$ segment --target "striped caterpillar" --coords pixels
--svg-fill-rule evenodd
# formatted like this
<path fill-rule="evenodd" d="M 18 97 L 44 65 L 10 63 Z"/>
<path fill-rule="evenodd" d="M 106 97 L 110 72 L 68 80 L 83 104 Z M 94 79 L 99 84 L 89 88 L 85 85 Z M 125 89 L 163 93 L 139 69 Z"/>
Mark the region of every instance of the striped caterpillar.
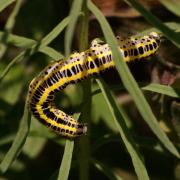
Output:
<path fill-rule="evenodd" d="M 55 93 L 63 90 L 67 85 L 76 83 L 94 75 L 98 75 L 103 71 L 110 68 L 115 67 L 113 60 L 112 53 L 110 48 L 108 44 L 98 44 L 96 40 L 93 40 L 89 49 L 83 52 L 79 53 L 74 53 L 69 56 L 66 60 L 62 60 L 54 62 L 50 64 L 36 77 L 32 80 L 29 87 L 28 100 L 28 105 L 30 110 L 35 117 L 41 122 L 55 132 L 65 137 L 72 138 L 86 134 L 87 130 L 87 126 L 84 124 L 79 122 L 72 117 L 57 108 L 54 103 Z M 124 40 L 118 37 L 117 38 L 120 53 L 121 53 L 125 62 L 143 59 L 148 57 L 152 55 L 158 50 L 160 43 L 160 36 L 155 32 L 151 32 L 149 35 L 138 38 L 130 37 Z"/>

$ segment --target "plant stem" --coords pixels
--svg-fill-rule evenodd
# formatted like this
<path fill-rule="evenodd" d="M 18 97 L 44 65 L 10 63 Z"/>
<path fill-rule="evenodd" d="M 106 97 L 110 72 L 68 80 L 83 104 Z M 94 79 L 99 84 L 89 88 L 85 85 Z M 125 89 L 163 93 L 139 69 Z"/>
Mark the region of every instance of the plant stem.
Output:
<path fill-rule="evenodd" d="M 80 159 L 79 168 L 79 179 L 81 180 L 85 180 L 83 179 L 89 180 L 89 166 L 90 160 L 89 162 L 90 156 L 90 141 L 88 136 L 84 136 L 83 138 L 82 136 L 79 142 L 79 155 Z M 90 113 L 91 115 L 91 85 L 90 80 L 86 80 L 88 81 L 83 82 L 82 86 L 83 90 L 83 101 L 85 102 L 84 105 L 81 116 L 81 119 L 85 122 L 89 124 L 91 118 Z M 79 47 L 80 51 L 82 51 L 86 49 L 88 45 L 88 10 L 86 6 L 86 1 L 84 1 L 82 11 L 83 9 L 83 14 L 82 19 L 80 37 Z M 88 129 L 89 131 L 89 127 L 88 125 Z"/>

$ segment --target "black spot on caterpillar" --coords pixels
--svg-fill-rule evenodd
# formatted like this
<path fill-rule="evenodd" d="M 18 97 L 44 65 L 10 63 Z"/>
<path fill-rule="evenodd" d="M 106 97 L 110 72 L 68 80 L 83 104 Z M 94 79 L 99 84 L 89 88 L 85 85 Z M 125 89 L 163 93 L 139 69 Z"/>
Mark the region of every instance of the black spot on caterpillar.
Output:
<path fill-rule="evenodd" d="M 55 92 L 63 90 L 67 85 L 76 83 L 94 75 L 99 74 L 105 70 L 110 68 L 115 67 L 113 60 L 112 53 L 110 48 L 108 44 L 98 44 L 95 40 L 91 42 L 91 47 L 87 50 L 83 52 L 79 53 L 74 53 L 69 56 L 66 61 L 59 61 L 52 63 L 45 68 L 40 74 L 31 81 L 29 88 L 28 98 L 28 102 L 29 108 L 33 115 L 41 122 L 48 127 L 53 131 L 63 136 L 67 137 L 72 138 L 86 134 L 87 130 L 87 126 L 84 124 L 79 122 L 56 107 L 53 102 L 55 97 Z M 119 51 L 123 57 L 125 62 L 132 61 L 138 59 L 143 59 L 148 57 L 154 54 L 158 50 L 160 43 L 160 36 L 156 32 L 152 32 L 148 35 L 140 38 L 129 37 L 128 39 L 123 40 L 117 37 L 119 47 Z"/>

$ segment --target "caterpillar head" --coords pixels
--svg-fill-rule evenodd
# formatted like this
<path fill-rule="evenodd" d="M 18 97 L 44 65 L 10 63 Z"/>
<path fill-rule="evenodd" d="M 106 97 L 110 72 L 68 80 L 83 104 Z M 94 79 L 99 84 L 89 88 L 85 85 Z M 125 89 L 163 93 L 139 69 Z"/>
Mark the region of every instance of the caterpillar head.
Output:
<path fill-rule="evenodd" d="M 160 41 L 160 34 L 159 34 L 156 32 L 152 32 L 149 34 L 149 38 L 150 37 L 154 39 L 159 39 Z"/>

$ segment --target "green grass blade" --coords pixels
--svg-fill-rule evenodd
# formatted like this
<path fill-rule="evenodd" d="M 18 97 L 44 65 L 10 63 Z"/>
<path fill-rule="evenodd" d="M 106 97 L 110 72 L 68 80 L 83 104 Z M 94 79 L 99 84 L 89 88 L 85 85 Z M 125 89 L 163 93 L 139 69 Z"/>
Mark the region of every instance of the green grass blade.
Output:
<path fill-rule="evenodd" d="M 68 24 L 69 22 L 69 17 L 67 17 L 63 19 L 55 28 L 42 39 L 41 45 L 45 46 L 51 43 L 52 41 L 53 40 L 61 33 Z"/>
<path fill-rule="evenodd" d="M 0 3 L 0 12 L 6 8 L 8 6 L 16 0 L 1 0 Z"/>
<path fill-rule="evenodd" d="M 32 48 L 33 45 L 37 45 L 38 43 L 37 41 L 27 38 L 20 36 L 9 34 L 6 39 L 7 39 L 7 43 L 8 43 L 15 46 L 23 48 Z M 52 42 L 58 35 L 62 32 L 69 22 L 69 18 L 67 17 L 65 18 L 50 32 L 41 40 L 41 42 L 40 46 L 45 46 Z M 4 37 L 6 36 L 4 32 L 0 32 L 0 42 L 2 42 L 4 41 Z"/>
<path fill-rule="evenodd" d="M 169 28 L 170 28 L 176 32 L 177 33 L 179 33 L 180 31 L 180 23 L 174 22 L 169 22 L 165 23 L 162 23 Z M 142 36 L 146 35 L 151 32 L 155 31 L 156 32 L 160 33 L 162 32 L 158 29 L 154 27 L 152 27 L 150 28 L 138 33 L 138 36 Z"/>
<path fill-rule="evenodd" d="M 0 172 L 2 173 L 6 172 L 9 167 L 13 161 L 19 154 L 24 144 L 29 131 L 30 125 L 30 117 L 27 106 L 27 100 L 24 109 L 24 113 L 21 120 L 19 129 L 11 147 L 9 150 L 6 154 L 0 165 Z"/>
<path fill-rule="evenodd" d="M 139 85 L 143 91 L 144 90 L 154 92 L 169 96 L 177 98 L 180 98 L 180 88 L 176 87 L 169 86 L 163 85 L 152 83 L 151 84 L 145 85 L 139 84 Z M 118 86 L 115 86 L 111 87 L 111 90 L 124 90 L 124 87 L 122 86 L 116 85 Z M 91 95 L 95 95 L 96 94 L 101 93 L 100 89 L 95 89 L 91 94 Z"/>
<path fill-rule="evenodd" d="M 3 48 L 3 50 L 1 47 L 1 51 L 0 58 L 2 58 L 5 53 L 7 49 L 7 39 L 9 34 L 11 33 L 14 26 L 16 17 L 19 11 L 21 6 L 22 0 L 17 0 L 17 1 L 14 8 L 12 12 L 8 18 L 8 19 L 5 25 L 5 31 L 3 39 L 4 39 L 4 44 L 0 44 Z"/>
<path fill-rule="evenodd" d="M 108 89 L 109 89 L 106 85 L 102 80 L 97 80 L 99 86 L 102 92 L 106 102 L 107 103 L 111 114 L 112 114 L 114 122 L 115 123 L 118 130 L 125 145 L 131 157 L 138 179 L 143 180 L 147 180 L 149 179 L 146 168 L 145 167 L 142 160 L 141 159 L 136 147 L 136 145 L 133 140 L 130 134 L 125 122 L 129 120 L 124 120 L 128 117 L 127 116 L 123 110 L 123 109 L 118 108 L 118 107 L 113 97 L 109 91 Z"/>
<path fill-rule="evenodd" d="M 173 13 L 177 15 L 178 16 L 180 16 L 180 1 L 178 0 L 160 0 L 161 3 L 169 10 Z"/>
<path fill-rule="evenodd" d="M 0 166 L 0 168 L 1 172 L 5 172 L 8 168 L 14 159 L 16 158 L 20 151 L 24 143 L 28 133 L 29 128 L 29 124 L 26 124 L 26 123 L 30 122 L 27 120 L 29 115 L 26 109 L 27 106 L 26 105 L 24 115 L 22 119 L 22 124 L 21 122 L 20 128 L 14 141 L 12 146 L 6 155 Z M 28 38 L 17 38 L 17 36 L 11 36 L 13 40 L 17 42 L 22 45 L 24 42 L 22 43 L 22 40 L 27 40 L 26 45 L 32 44 L 31 50 L 26 50 L 22 52 L 11 61 L 3 72 L 0 77 L 0 81 L 3 79 L 10 69 L 14 64 L 21 61 L 28 52 L 30 56 L 32 54 L 38 50 L 37 46 L 38 42 L 37 44 L 35 41 L 27 39 Z M 63 30 L 67 23 L 67 19 L 66 19 L 63 21 L 51 32 L 41 41 L 45 43 L 45 45 L 41 43 L 41 47 L 39 48 L 41 52 L 45 52 L 46 50 L 46 54 L 53 56 L 54 58 L 61 57 L 61 54 L 57 53 L 56 52 L 56 51 L 51 48 L 44 46 L 47 44 L 51 42 L 58 34 L 59 33 Z M 9 40 L 9 37 L 6 38 Z M 49 35 L 50 33 L 51 37 Z"/>
<path fill-rule="evenodd" d="M 147 21 L 162 32 L 167 38 L 168 39 L 172 41 L 176 46 L 180 48 L 180 35 L 165 25 L 155 16 L 149 11 L 147 10 L 140 4 L 135 0 L 125 0 L 129 5 L 133 7 L 142 14 Z"/>
<path fill-rule="evenodd" d="M 138 147 L 149 150 L 149 151 L 162 154 L 166 156 L 169 156 L 167 151 L 165 150 L 157 139 L 146 137 L 138 136 L 134 134 L 135 135 L 132 135 L 133 138 L 135 143 L 138 144 Z M 93 147 L 93 154 L 95 154 L 100 149 L 101 149 L 103 145 L 104 147 L 110 145 L 108 144 L 113 142 L 118 143 L 123 143 L 123 141 L 116 135 L 109 134 L 104 136 L 99 138 L 96 142 Z"/>
<path fill-rule="evenodd" d="M 94 159 L 92 159 L 92 162 L 95 167 L 100 171 L 104 173 L 108 178 L 108 179 L 113 180 L 122 180 L 122 178 L 121 178 L 115 174 L 116 173 L 112 171 L 111 168 L 110 168 L 102 163 Z"/>
<path fill-rule="evenodd" d="M 166 148 L 173 154 L 179 158 L 179 154 L 175 147 L 171 142 L 163 131 L 159 126 L 157 121 L 151 109 L 144 96 L 142 92 L 139 88 L 131 73 L 126 64 L 123 60 L 122 56 L 119 52 L 117 41 L 113 34 L 113 33 L 108 23 L 105 18 L 97 7 L 90 1 L 88 1 L 88 7 L 96 17 L 98 21 L 99 22 L 105 37 L 107 41 L 111 48 L 113 54 L 113 58 L 118 72 L 126 89 L 128 90 L 134 101 L 140 113 L 144 119 L 151 129 L 156 135 Z"/>
<path fill-rule="evenodd" d="M 79 180 L 85 180 L 83 179 L 89 180 L 90 158 L 90 141 L 89 136 L 83 136 L 78 142 L 78 146 L 79 150 L 78 154 L 79 162 Z M 82 84 L 83 96 L 83 102 L 84 104 L 81 111 L 82 112 L 81 115 L 80 120 L 81 118 L 82 122 L 86 123 L 89 125 L 90 125 L 91 115 L 91 95 L 90 97 L 91 91 L 91 81 L 90 79 L 86 81 L 85 80 Z M 86 1 L 84 1 L 82 7 L 82 11 L 83 15 L 79 24 L 80 24 L 79 49 L 80 51 L 84 51 L 88 46 L 88 26 L 89 28 L 88 19 L 88 10 L 86 5 Z"/>
<path fill-rule="evenodd" d="M 0 139 L 0 146 L 4 146 L 2 145 L 10 143 L 14 140 L 15 137 L 15 134 L 10 134 L 10 135 L 3 137 Z"/>
<path fill-rule="evenodd" d="M 71 165 L 72 157 L 74 146 L 74 141 L 72 140 L 67 139 L 66 141 L 65 148 L 62 161 L 60 167 L 58 177 L 57 179 L 60 180 L 67 180 L 69 175 Z M 80 114 L 75 114 L 72 116 L 76 119 L 78 119 Z"/>
<path fill-rule="evenodd" d="M 66 141 L 65 148 L 62 161 L 61 164 L 58 177 L 57 179 L 60 180 L 67 180 L 68 178 L 69 173 L 71 165 L 72 156 L 74 145 L 74 141 L 67 139 Z"/>
<path fill-rule="evenodd" d="M 38 51 L 43 53 L 47 55 L 53 59 L 53 60 L 57 60 L 65 58 L 64 57 L 64 55 L 50 47 L 46 46 L 42 46 L 44 47 L 40 47 Z"/>
<path fill-rule="evenodd" d="M 80 51 L 84 50 L 87 46 L 88 42 L 87 36 L 88 38 L 88 32 L 87 15 L 87 11 L 83 4 L 83 1 L 81 0 L 75 0 L 72 5 L 71 8 L 72 6 L 70 13 L 70 19 L 69 24 L 66 31 L 65 36 L 65 51 L 67 56 L 69 54 L 71 50 L 71 46 L 73 35 L 73 34 L 77 20 L 81 10 L 82 6 L 83 5 L 83 10 L 84 14 L 83 15 L 81 27 L 79 47 Z M 79 142 L 79 157 L 81 160 L 79 168 L 80 175 L 80 179 L 84 179 L 88 180 L 89 175 L 89 141 L 88 137 L 82 137 Z M 84 99 L 86 99 L 89 103 L 90 99 L 90 95 L 89 97 L 90 91 L 90 82 L 86 81 L 87 82 L 83 83 L 84 95 Z M 81 118 L 84 119 L 89 120 L 90 102 L 89 105 L 83 108 Z M 87 90 L 88 88 L 88 92 Z"/>
<path fill-rule="evenodd" d="M 68 24 L 67 29 L 65 35 L 65 46 L 64 44 L 65 48 L 66 56 L 70 54 L 71 50 L 71 46 L 72 42 L 73 34 L 77 20 L 78 20 L 78 17 L 82 7 L 82 4 L 83 0 L 75 0 L 73 1 L 72 2 L 71 9 L 69 17 L 70 18 L 69 22 L 69 26 Z"/>
<path fill-rule="evenodd" d="M 180 98 L 180 88 L 178 88 L 170 86 L 155 84 L 153 83 L 148 85 L 143 87 L 142 86 L 142 90 L 146 90 L 158 93 L 169 96 L 177 98 Z"/>
<path fill-rule="evenodd" d="M 16 3 L 16 4 L 12 12 L 9 17 L 5 26 L 5 30 L 9 33 L 11 32 L 14 26 L 16 17 L 19 11 L 21 6 L 22 0 L 17 0 Z"/>
<path fill-rule="evenodd" d="M 11 34 L 9 34 L 7 43 L 13 45 L 17 47 L 24 48 L 33 48 L 33 44 L 35 49 L 36 45 L 38 45 L 38 42 L 34 40 L 20 36 L 15 35 Z M 59 52 L 52 48 L 48 46 L 45 46 L 43 43 L 43 46 L 39 47 L 38 51 L 41 52 L 42 52 L 48 55 L 54 59 L 59 59 L 63 58 L 63 55 Z M 0 41 L 2 42 L 3 40 L 4 32 L 0 32 Z M 54 38 L 48 38 L 48 42 L 50 43 L 53 39 Z M 47 41 L 44 43 L 47 44 Z"/>
<path fill-rule="evenodd" d="M 23 51 L 16 56 L 7 66 L 1 74 L 0 77 L 0 82 L 1 82 L 13 66 L 15 64 L 22 61 L 26 55 L 30 56 L 36 52 L 37 50 L 36 46 L 34 45 L 30 50 L 28 49 L 24 51 Z M 54 59 L 58 59 L 56 60 L 63 58 L 64 56 L 58 52 L 51 48 L 46 46 L 41 46 L 43 47 L 40 47 L 38 51 L 41 52 L 45 53 L 46 54 Z"/>
<path fill-rule="evenodd" d="M 9 34 L 6 40 L 7 43 L 17 47 L 24 48 L 29 48 L 33 46 L 35 44 L 36 44 L 38 43 L 34 40 L 24 37 L 16 35 L 10 34 Z M 0 42 L 4 42 L 5 33 L 1 31 L 0 32 Z"/>
<path fill-rule="evenodd" d="M 20 53 L 9 63 L 0 76 L 0 84 L 3 79 L 7 74 L 11 68 L 17 61 L 21 61 L 24 57 L 26 53 L 26 51 L 24 51 Z"/>
<path fill-rule="evenodd" d="M 176 22 L 168 22 L 163 24 L 165 24 L 165 25 L 172 29 L 176 32 L 180 32 L 180 23 Z"/>
<path fill-rule="evenodd" d="M 57 38 L 58 33 L 61 33 L 63 29 L 64 29 L 68 22 L 68 18 L 66 18 L 58 24 L 49 34 L 42 39 L 42 42 L 45 42 L 43 43 L 41 43 L 39 47 L 39 45 L 36 41 L 25 38 L 18 38 L 18 36 L 11 36 L 13 40 L 11 40 L 11 42 L 14 41 L 18 42 L 18 44 L 24 44 L 24 42 L 20 42 L 24 40 L 28 41 L 27 42 L 27 45 L 25 42 L 25 44 L 26 46 L 32 43 L 33 44 L 29 51 L 27 50 L 23 51 L 12 60 L 5 69 L 0 76 L 0 83 L 6 75 L 14 64 L 21 61 L 28 52 L 28 54 L 29 56 L 33 54 L 39 50 L 39 49 L 44 52 L 46 51 L 42 49 L 45 48 L 47 51 L 47 47 L 43 45 L 51 42 L 56 36 Z M 49 54 L 52 55 L 52 50 L 51 48 L 51 53 L 49 48 Z M 56 52 L 56 57 L 58 56 L 61 54 L 57 55 L 57 53 Z M 52 36 L 51 38 L 49 35 L 50 33 Z M 3 38 L 2 35 L 1 33 L 1 38 Z M 55 49 L 53 52 L 54 53 L 55 53 Z"/>

